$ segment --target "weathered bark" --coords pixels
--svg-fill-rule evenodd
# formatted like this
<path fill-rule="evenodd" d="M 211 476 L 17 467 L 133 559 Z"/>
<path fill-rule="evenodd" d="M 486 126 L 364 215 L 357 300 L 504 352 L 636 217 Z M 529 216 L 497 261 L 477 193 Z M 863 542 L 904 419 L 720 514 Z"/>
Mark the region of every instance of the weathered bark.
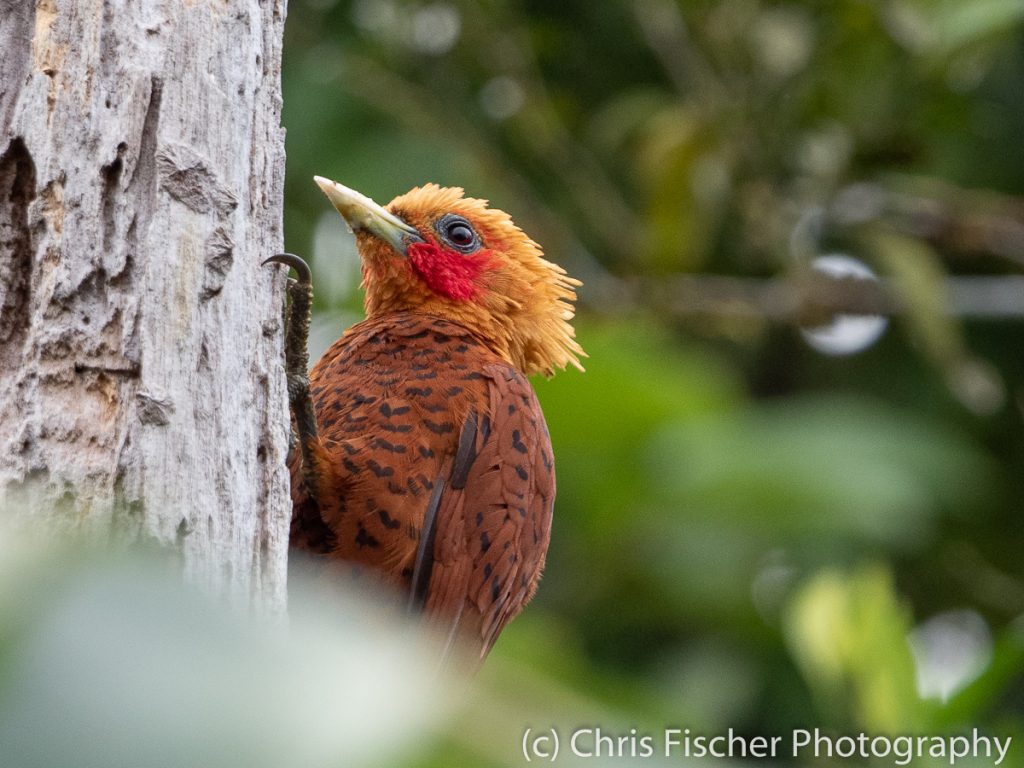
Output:
<path fill-rule="evenodd" d="M 273 609 L 283 606 L 289 501 L 283 456 L 287 448 L 287 409 L 281 363 L 281 289 L 279 271 L 260 267 L 261 259 L 280 249 L 284 155 L 280 113 L 280 58 L 286 0 L 0 0 L 0 505 L 22 509 L 56 527 L 111 529 L 180 546 L 191 579 Z"/>

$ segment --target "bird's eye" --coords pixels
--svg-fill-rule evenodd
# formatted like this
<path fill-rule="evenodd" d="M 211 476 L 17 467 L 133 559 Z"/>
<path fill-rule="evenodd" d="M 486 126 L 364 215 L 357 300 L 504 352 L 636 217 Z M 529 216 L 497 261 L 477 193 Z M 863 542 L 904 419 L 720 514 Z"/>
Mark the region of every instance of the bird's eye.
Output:
<path fill-rule="evenodd" d="M 479 237 L 470 224 L 464 218 L 452 214 L 444 217 L 437 223 L 437 232 L 447 244 L 464 253 L 469 253 L 481 247 Z"/>
<path fill-rule="evenodd" d="M 446 233 L 448 238 L 453 244 L 464 247 L 469 245 L 473 242 L 474 234 L 470 228 L 461 224 L 456 224 L 449 226 Z"/>

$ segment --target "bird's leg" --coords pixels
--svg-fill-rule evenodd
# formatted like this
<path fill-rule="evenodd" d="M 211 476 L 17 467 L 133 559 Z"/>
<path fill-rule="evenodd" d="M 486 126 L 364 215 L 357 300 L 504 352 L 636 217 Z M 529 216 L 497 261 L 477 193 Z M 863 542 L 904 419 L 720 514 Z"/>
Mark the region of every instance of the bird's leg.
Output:
<path fill-rule="evenodd" d="M 318 496 L 317 472 L 319 440 L 316 417 L 310 394 L 308 342 L 313 292 L 311 270 L 304 260 L 294 254 L 282 253 L 266 259 L 264 265 L 271 263 L 283 264 L 295 270 L 299 278 L 289 280 L 288 289 L 289 303 L 286 322 L 285 363 L 290 409 L 294 419 L 299 445 L 302 455 L 302 476 L 308 492 L 316 501 Z"/>

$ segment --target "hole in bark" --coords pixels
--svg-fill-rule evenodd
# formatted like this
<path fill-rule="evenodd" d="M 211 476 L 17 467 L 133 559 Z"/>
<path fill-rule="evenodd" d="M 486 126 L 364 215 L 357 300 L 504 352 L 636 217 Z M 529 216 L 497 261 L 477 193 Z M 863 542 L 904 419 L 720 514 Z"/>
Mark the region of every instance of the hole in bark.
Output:
<path fill-rule="evenodd" d="M 157 177 L 156 168 L 157 139 L 162 99 L 162 81 L 154 76 L 151 81 L 151 88 L 148 105 L 141 132 L 135 158 L 135 166 L 124 192 L 129 199 L 128 209 L 135 212 L 128 224 L 125 240 L 127 250 L 130 255 L 139 249 L 139 241 L 146 233 L 152 213 L 156 206 Z"/>
<path fill-rule="evenodd" d="M 33 246 L 28 214 L 29 205 L 35 196 L 36 172 L 33 160 L 24 142 L 19 138 L 14 138 L 0 157 L 0 358 L 6 370 L 12 370 L 29 324 Z"/>
<path fill-rule="evenodd" d="M 103 227 L 103 243 L 105 251 L 109 251 L 113 244 L 116 233 L 117 201 L 121 191 L 120 185 L 123 168 L 123 158 L 127 145 L 123 142 L 118 145 L 116 158 L 109 164 L 101 167 L 101 176 L 103 184 L 102 203 Z"/>
<path fill-rule="evenodd" d="M 211 370 L 209 350 L 205 340 L 201 342 L 198 356 L 197 367 L 197 371 L 203 372 Z"/>
<path fill-rule="evenodd" d="M 128 185 L 130 190 L 137 186 L 143 193 L 151 197 L 155 195 L 156 177 L 157 132 L 159 128 L 163 85 L 161 79 L 154 77 L 151 81 L 151 88 L 148 105 L 139 139 L 138 154 L 134 171 Z M 148 210 L 147 206 L 135 205 L 136 210 Z"/>

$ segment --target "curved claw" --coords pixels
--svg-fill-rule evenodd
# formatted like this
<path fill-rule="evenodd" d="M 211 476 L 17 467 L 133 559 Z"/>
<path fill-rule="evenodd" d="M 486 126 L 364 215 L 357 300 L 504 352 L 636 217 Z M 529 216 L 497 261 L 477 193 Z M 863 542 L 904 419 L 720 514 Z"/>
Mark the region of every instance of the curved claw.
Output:
<path fill-rule="evenodd" d="M 295 270 L 298 276 L 298 282 L 303 285 L 310 285 L 312 281 L 312 276 L 310 267 L 302 258 L 294 254 L 288 253 L 282 253 L 271 256 L 261 263 L 263 266 L 273 263 L 285 265 Z"/>
<path fill-rule="evenodd" d="M 286 313 L 285 364 L 290 408 L 293 417 L 302 458 L 302 472 L 305 484 L 312 498 L 318 505 L 315 467 L 316 463 L 315 447 L 319 444 L 318 430 L 315 409 L 311 399 L 308 372 L 309 367 L 308 348 L 311 303 L 313 298 L 312 277 L 310 267 L 301 257 L 290 253 L 280 253 L 267 258 L 261 265 L 282 264 L 296 271 L 299 280 L 288 280 L 287 294 L 289 299 Z"/>

